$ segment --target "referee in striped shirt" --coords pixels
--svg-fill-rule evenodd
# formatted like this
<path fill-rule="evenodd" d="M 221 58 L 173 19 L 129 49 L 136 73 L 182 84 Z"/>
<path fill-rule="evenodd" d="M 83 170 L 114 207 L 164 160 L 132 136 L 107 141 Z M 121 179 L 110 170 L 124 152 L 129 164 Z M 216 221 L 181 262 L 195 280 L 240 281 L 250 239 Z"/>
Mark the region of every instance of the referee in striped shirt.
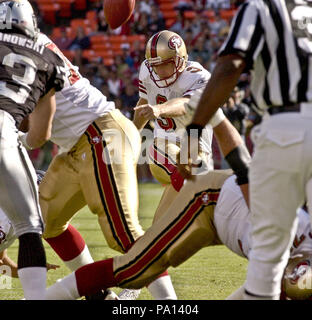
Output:
<path fill-rule="evenodd" d="M 248 158 L 245 146 L 238 142 L 236 147 L 225 157 L 237 176 L 237 183 L 242 187 L 247 203 L 250 198 L 252 233 L 252 247 L 242 299 L 279 299 L 281 278 L 289 256 L 289 249 L 294 237 L 297 223 L 296 211 L 307 199 L 310 212 L 312 207 L 312 6 L 311 1 L 297 0 L 249 0 L 242 5 L 233 20 L 229 35 L 219 52 L 218 62 L 201 98 L 192 122 L 187 128 L 188 136 L 184 142 L 188 141 L 192 144 L 191 129 L 201 130 L 220 106 L 226 101 L 244 70 L 250 70 L 252 75 L 251 91 L 258 108 L 266 113 L 254 136 L 255 152 L 248 170 Z M 178 168 L 184 177 L 190 177 L 190 156 L 187 165 L 181 163 Z"/>

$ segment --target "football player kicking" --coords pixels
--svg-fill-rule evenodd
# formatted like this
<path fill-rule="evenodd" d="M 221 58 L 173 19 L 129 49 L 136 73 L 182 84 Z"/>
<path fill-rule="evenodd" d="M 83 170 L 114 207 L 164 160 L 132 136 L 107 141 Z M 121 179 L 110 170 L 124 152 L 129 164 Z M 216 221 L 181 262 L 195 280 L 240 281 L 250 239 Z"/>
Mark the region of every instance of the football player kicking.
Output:
<path fill-rule="evenodd" d="M 141 65 L 139 77 L 139 94 L 140 98 L 135 108 L 134 123 L 139 130 L 143 129 L 149 120 L 155 120 L 154 137 L 153 145 L 149 149 L 149 156 L 151 160 L 150 169 L 154 177 L 161 183 L 166 186 L 161 200 L 155 213 L 155 220 L 164 213 L 176 196 L 177 192 L 184 180 L 176 168 L 176 159 L 180 149 L 180 140 L 185 131 L 185 127 L 190 123 L 197 103 L 189 103 L 191 97 L 200 97 L 199 92 L 206 86 L 211 74 L 201 65 L 197 62 L 189 61 L 186 47 L 182 38 L 176 33 L 165 30 L 157 33 L 151 37 L 146 46 L 146 59 Z M 194 169 L 194 174 L 200 174 L 213 169 L 212 148 L 212 137 L 214 132 L 224 155 L 228 154 L 229 148 L 232 143 L 240 144 L 236 130 L 225 117 L 220 108 L 215 116 L 218 121 L 212 121 L 203 129 L 198 148 L 194 153 L 201 165 Z"/>
<path fill-rule="evenodd" d="M 116 286 L 134 288 L 141 288 L 149 283 L 170 266 L 176 267 L 188 259 L 203 247 L 221 244 L 225 245 L 236 254 L 248 258 L 249 252 L 252 245 L 250 235 L 249 211 L 242 193 L 231 170 L 210 171 L 205 175 L 201 175 L 185 183 L 170 207 L 146 232 L 125 255 L 99 261 L 81 268 L 75 272 L 60 280 L 47 289 L 47 299 L 75 299 L 100 289 Z M 312 294 L 311 286 L 305 289 L 298 286 L 298 279 L 305 275 L 311 278 L 312 270 L 309 264 L 312 260 L 312 237 L 309 222 L 309 215 L 301 209 L 297 216 L 299 223 L 295 240 L 292 249 L 292 257 L 286 270 L 284 282 L 284 287 L 287 295 L 294 299 L 307 297 Z M 229 297 L 231 299 L 241 299 L 239 289 L 236 294 Z"/>
<path fill-rule="evenodd" d="M 85 242 L 80 233 L 69 223 L 74 214 L 87 204 L 91 211 L 96 214 L 100 225 L 109 247 L 123 253 L 128 251 L 135 241 L 144 233 L 138 221 L 138 193 L 136 173 L 136 165 L 141 146 L 140 135 L 134 124 L 123 115 L 101 92 L 91 85 L 89 81 L 80 74 L 77 67 L 73 66 L 51 40 L 43 34 L 39 34 L 38 42 L 57 54 L 65 63 L 65 70 L 67 77 L 64 88 L 61 92 L 56 94 L 56 110 L 52 128 L 51 141 L 60 146 L 62 151 L 53 159 L 39 188 L 40 204 L 45 224 L 44 237 L 59 256 L 72 271 L 93 261 Z M 176 299 L 176 295 L 169 276 L 166 272 L 148 287 L 154 299 Z M 26 133 L 23 140 L 28 142 Z"/>

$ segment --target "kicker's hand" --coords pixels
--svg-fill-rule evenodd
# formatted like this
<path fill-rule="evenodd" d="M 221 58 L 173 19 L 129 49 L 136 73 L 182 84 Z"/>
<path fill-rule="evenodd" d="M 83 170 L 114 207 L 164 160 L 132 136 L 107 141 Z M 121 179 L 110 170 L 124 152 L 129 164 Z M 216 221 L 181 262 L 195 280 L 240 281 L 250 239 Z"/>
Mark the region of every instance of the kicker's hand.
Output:
<path fill-rule="evenodd" d="M 51 269 L 56 270 L 57 268 L 61 268 L 60 267 L 59 265 L 50 264 L 48 263 L 46 264 L 47 270 L 53 270 Z"/>
<path fill-rule="evenodd" d="M 185 179 L 192 180 L 194 179 L 193 169 L 201 165 L 199 155 L 199 138 L 202 132 L 196 128 L 191 128 L 190 131 L 187 127 L 186 133 L 183 138 L 180 145 L 180 151 L 177 157 L 177 168 L 180 173 Z"/>
<path fill-rule="evenodd" d="M 138 116 L 145 118 L 146 120 L 150 120 L 158 118 L 160 115 L 160 111 L 157 106 L 153 106 L 149 104 L 144 104 L 146 105 L 141 105 L 134 108 L 135 111 L 137 112 Z"/>

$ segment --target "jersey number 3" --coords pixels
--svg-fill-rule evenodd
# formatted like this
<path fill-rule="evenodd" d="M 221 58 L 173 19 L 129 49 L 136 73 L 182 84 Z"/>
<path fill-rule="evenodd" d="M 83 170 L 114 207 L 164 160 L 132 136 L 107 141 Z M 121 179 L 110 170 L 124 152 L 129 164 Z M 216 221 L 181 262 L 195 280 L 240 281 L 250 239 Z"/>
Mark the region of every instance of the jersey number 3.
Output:
<path fill-rule="evenodd" d="M 9 67 L 14 68 L 14 64 L 20 64 L 26 68 L 22 76 L 16 74 L 12 74 L 11 78 L 21 86 L 17 92 L 7 87 L 5 82 L 0 81 L 0 94 L 11 99 L 19 104 L 24 104 L 26 101 L 31 91 L 30 85 L 35 81 L 36 73 L 37 69 L 35 63 L 28 57 L 21 55 L 13 53 L 8 53 L 3 59 L 2 64 Z"/>
<path fill-rule="evenodd" d="M 157 122 L 160 127 L 161 128 L 166 131 L 173 130 L 177 129 L 176 128 L 176 125 L 174 119 L 170 118 L 161 118 L 157 119 Z M 159 94 L 158 94 L 156 98 L 156 103 L 158 104 L 162 104 L 166 102 L 167 100 L 167 98 L 166 97 Z"/>

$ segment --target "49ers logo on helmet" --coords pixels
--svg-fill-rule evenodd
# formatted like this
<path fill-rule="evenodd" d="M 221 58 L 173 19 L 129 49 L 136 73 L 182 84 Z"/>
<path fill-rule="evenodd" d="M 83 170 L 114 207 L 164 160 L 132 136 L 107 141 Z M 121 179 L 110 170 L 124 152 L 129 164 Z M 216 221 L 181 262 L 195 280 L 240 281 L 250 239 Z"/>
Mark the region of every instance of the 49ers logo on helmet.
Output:
<path fill-rule="evenodd" d="M 171 37 L 168 42 L 168 45 L 170 49 L 174 50 L 180 47 L 181 47 L 182 43 L 182 41 L 180 37 L 175 35 Z"/>
<path fill-rule="evenodd" d="M 308 265 L 309 266 L 310 266 L 310 262 L 307 260 L 303 260 L 305 261 L 302 261 L 296 265 L 292 273 L 289 278 L 290 278 L 290 282 L 293 284 L 296 284 L 300 277 L 301 277 L 306 273 Z"/>

